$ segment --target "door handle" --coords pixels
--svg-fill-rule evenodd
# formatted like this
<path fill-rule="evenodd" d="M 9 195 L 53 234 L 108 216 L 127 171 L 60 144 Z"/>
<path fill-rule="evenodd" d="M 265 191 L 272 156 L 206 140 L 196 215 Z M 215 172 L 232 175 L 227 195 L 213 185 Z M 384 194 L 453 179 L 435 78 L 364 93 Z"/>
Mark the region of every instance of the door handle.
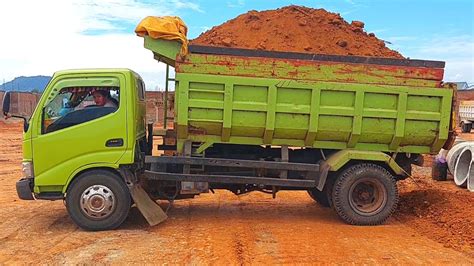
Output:
<path fill-rule="evenodd" d="M 119 139 L 111 139 L 106 141 L 105 146 L 108 147 L 119 147 L 123 146 L 124 143 L 122 138 L 117 138 Z"/>

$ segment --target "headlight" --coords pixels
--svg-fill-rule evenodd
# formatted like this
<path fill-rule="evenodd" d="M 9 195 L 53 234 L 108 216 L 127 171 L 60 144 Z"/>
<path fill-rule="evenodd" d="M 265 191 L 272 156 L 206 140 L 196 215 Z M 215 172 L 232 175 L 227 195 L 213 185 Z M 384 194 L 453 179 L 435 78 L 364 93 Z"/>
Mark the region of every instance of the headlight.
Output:
<path fill-rule="evenodd" d="M 22 168 L 23 174 L 25 178 L 34 178 L 33 167 L 33 163 L 31 162 L 23 162 L 22 164 Z"/>

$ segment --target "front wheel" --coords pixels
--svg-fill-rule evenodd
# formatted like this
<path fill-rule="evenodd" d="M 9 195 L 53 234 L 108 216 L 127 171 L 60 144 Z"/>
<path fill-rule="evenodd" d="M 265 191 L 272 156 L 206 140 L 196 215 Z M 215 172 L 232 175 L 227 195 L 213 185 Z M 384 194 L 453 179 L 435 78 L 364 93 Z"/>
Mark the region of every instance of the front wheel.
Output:
<path fill-rule="evenodd" d="M 92 231 L 107 230 L 114 229 L 121 225 L 128 215 L 130 209 L 131 201 L 129 192 L 125 182 L 121 180 L 119 176 L 111 172 L 104 170 L 95 170 L 80 175 L 72 182 L 68 188 L 66 198 L 66 207 L 70 216 L 75 223 L 83 229 Z"/>
<path fill-rule="evenodd" d="M 376 225 L 381 224 L 387 220 L 396 208 L 398 201 L 398 191 L 395 179 L 392 174 L 382 167 L 374 164 L 358 164 L 349 167 L 340 173 L 334 185 L 333 192 L 333 200 L 334 208 L 341 219 L 350 224 L 357 225 Z"/>

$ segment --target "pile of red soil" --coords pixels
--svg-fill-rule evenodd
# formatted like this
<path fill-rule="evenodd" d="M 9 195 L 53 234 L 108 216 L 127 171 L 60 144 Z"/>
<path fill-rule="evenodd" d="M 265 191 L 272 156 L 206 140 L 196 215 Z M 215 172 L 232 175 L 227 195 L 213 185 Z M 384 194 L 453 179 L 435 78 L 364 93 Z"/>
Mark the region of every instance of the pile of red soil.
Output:
<path fill-rule="evenodd" d="M 339 14 L 328 12 L 323 9 L 315 9 L 293 5 L 277 9 L 259 12 L 250 11 L 211 29 L 202 34 L 197 38 L 191 41 L 191 44 L 202 45 L 244 48 L 277 51 L 303 52 L 317 54 L 350 55 L 393 58 L 404 58 L 401 54 L 386 47 L 384 41 L 379 39 L 372 33 L 366 33 L 364 29 L 364 23 L 359 21 L 346 22 Z"/>
<path fill-rule="evenodd" d="M 443 182 L 438 182 L 431 180 L 430 173 L 430 168 L 424 167 L 415 167 L 414 179 L 408 179 L 399 183 L 400 198 L 399 207 L 393 216 L 397 219 L 413 228 L 422 234 L 448 247 L 468 254 L 474 257 L 474 206 L 472 203 L 474 200 L 474 193 L 467 190 L 456 187 L 451 180 Z"/>

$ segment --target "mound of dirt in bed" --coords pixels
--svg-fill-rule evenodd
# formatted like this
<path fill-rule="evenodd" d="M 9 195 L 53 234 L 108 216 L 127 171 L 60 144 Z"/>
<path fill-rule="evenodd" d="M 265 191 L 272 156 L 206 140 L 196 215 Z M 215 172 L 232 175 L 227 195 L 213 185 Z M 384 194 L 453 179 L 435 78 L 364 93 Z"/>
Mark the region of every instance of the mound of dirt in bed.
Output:
<path fill-rule="evenodd" d="M 292 5 L 273 10 L 261 11 L 250 11 L 211 29 L 205 32 L 191 42 L 190 44 L 266 50 L 277 51 L 302 52 L 316 54 L 351 55 L 392 58 L 404 58 L 401 54 L 386 47 L 384 41 L 379 39 L 372 33 L 365 32 L 363 22 L 357 21 L 347 22 L 338 14 L 329 12 L 323 9 L 315 9 Z"/>

